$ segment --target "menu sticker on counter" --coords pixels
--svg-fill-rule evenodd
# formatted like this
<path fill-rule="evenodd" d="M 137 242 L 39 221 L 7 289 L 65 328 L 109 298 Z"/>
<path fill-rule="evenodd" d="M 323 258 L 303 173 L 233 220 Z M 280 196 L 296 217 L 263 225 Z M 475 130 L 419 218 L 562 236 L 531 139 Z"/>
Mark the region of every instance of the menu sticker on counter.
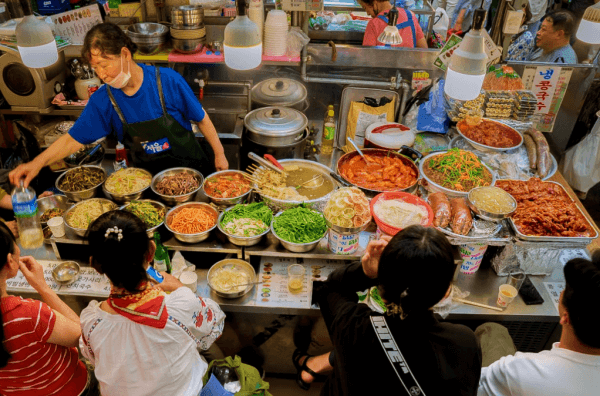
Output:
<path fill-rule="evenodd" d="M 559 301 L 561 292 L 565 289 L 565 283 L 563 282 L 544 282 L 544 285 L 546 289 L 551 297 L 552 301 L 554 305 L 558 312 L 559 310 Z"/>
<path fill-rule="evenodd" d="M 97 271 L 90 267 L 82 267 L 76 281 L 69 285 L 60 285 L 55 282 L 52 276 L 52 270 L 62 262 L 56 261 L 37 260 L 44 270 L 44 277 L 47 285 L 58 294 L 80 295 L 104 297 L 108 297 L 110 290 L 110 284 L 108 278 L 104 275 L 100 275 Z M 14 292 L 27 292 L 36 293 L 36 290 L 28 283 L 23 274 L 19 271 L 14 278 L 7 280 L 7 290 Z"/>
<path fill-rule="evenodd" d="M 313 281 L 322 281 L 326 280 L 330 273 L 344 265 L 348 265 L 348 261 L 342 260 L 310 259 L 303 258 L 271 257 L 262 257 L 257 280 L 265 282 L 257 285 L 258 289 L 256 295 L 256 304 L 260 306 L 294 308 L 303 308 L 307 309 L 311 307 L 312 287 Z M 304 266 L 305 270 L 303 286 L 299 293 L 292 293 L 288 288 L 288 278 L 287 267 L 293 264 L 299 264 Z"/>
<path fill-rule="evenodd" d="M 94 4 L 89 6 L 84 7 L 51 16 L 52 20 L 55 24 L 55 30 L 56 34 L 70 39 L 73 45 L 83 45 L 85 36 L 90 29 L 95 25 L 103 22 L 100 10 L 98 4 Z"/>

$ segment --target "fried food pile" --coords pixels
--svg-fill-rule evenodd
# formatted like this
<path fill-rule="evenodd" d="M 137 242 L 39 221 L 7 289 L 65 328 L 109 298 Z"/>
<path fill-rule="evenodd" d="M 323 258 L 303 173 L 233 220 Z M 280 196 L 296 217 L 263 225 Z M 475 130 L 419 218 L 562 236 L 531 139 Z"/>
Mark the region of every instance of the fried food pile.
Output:
<path fill-rule="evenodd" d="M 596 234 L 587 220 L 578 209 L 576 205 L 561 187 L 555 183 L 543 182 L 538 178 L 532 178 L 527 181 L 501 180 L 497 181 L 496 185 L 511 194 L 517 201 L 517 209 L 512 218 L 520 232 L 525 235 L 536 236 L 577 237 L 588 237 Z"/>

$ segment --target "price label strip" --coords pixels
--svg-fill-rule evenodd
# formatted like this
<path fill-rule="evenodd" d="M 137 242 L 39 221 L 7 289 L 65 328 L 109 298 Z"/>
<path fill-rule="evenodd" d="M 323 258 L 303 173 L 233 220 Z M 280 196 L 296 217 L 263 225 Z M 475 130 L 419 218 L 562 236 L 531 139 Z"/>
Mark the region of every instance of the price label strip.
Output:
<path fill-rule="evenodd" d="M 560 294 L 565 288 L 565 283 L 563 282 L 544 282 L 544 285 L 546 289 L 551 297 L 551 299 L 558 313 L 559 307 L 558 309 L 559 304 Z"/>

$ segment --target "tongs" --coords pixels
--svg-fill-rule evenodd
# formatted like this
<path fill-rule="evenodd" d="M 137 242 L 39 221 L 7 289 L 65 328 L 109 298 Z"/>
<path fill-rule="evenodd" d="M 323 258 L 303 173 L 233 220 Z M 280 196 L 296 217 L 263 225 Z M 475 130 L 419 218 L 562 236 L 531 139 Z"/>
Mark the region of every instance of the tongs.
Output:
<path fill-rule="evenodd" d="M 281 169 L 280 169 L 270 162 L 262 158 L 256 154 L 252 152 L 249 152 L 248 155 L 249 158 L 257 162 L 261 165 L 267 168 L 277 172 L 281 174 L 285 175 L 285 171 Z"/>

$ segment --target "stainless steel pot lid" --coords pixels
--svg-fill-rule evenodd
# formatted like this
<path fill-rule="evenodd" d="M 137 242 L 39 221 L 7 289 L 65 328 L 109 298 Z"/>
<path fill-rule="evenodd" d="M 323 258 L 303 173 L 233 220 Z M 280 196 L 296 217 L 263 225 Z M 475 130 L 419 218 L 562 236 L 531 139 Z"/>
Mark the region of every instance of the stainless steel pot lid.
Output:
<path fill-rule="evenodd" d="M 259 135 L 271 137 L 282 137 L 293 136 L 304 131 L 308 124 L 308 119 L 304 114 L 294 109 L 283 107 L 264 107 L 252 111 L 245 116 L 244 120 L 244 124 L 247 129 Z"/>
<path fill-rule="evenodd" d="M 307 96 L 307 90 L 305 86 L 299 82 L 288 78 L 271 78 L 258 83 L 252 88 L 252 100 L 257 103 L 266 105 L 279 106 L 291 106 L 305 100 Z"/>

